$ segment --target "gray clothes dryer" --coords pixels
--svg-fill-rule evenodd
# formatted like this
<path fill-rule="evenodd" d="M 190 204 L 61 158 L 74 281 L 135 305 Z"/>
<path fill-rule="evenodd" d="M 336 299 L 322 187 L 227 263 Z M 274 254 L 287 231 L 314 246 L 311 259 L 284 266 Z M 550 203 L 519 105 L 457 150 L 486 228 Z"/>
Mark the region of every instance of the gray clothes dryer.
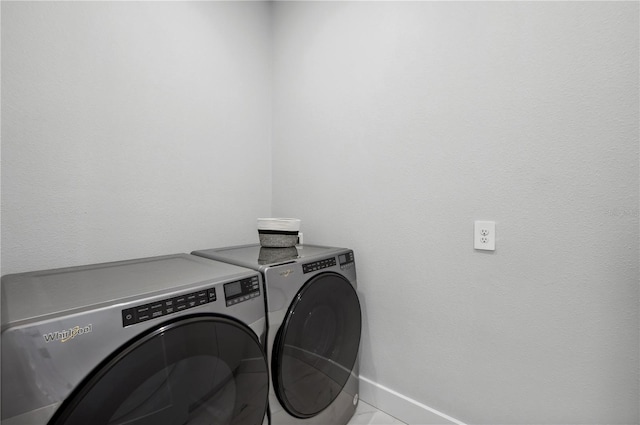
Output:
<path fill-rule="evenodd" d="M 175 425 L 192 424 L 259 425 L 266 421 L 269 382 L 267 361 L 263 341 L 267 329 L 261 275 L 255 271 L 186 254 L 168 256 L 4 276 L 1 283 L 2 299 L 1 343 L 2 347 L 2 425 Z"/>
<path fill-rule="evenodd" d="M 284 249 L 264 248 L 257 245 L 195 251 L 191 254 L 258 270 L 263 274 L 266 295 L 268 328 L 267 344 L 271 381 L 269 396 L 271 425 L 345 425 L 354 414 L 358 400 L 359 382 L 359 370 L 358 353 L 361 334 L 361 310 L 358 297 L 354 253 L 350 249 L 305 245 Z"/>

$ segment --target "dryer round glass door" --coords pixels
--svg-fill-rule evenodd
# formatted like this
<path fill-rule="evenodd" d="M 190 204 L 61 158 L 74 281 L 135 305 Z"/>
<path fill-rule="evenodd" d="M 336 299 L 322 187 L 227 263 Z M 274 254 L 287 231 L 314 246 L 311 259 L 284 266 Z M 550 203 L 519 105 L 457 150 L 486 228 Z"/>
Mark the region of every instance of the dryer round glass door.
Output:
<path fill-rule="evenodd" d="M 143 335 L 125 346 L 101 364 L 78 387 L 56 412 L 48 425 L 138 425 L 227 424 L 258 425 L 262 423 L 267 408 L 268 390 L 268 371 L 265 356 L 257 337 L 246 325 L 229 318 L 212 315 L 198 315 L 166 323 Z"/>
<path fill-rule="evenodd" d="M 273 348 L 272 371 L 274 390 L 280 402 L 289 414 L 299 418 L 308 418 L 316 415 L 330 405 L 341 392 L 352 372 L 357 358 L 361 332 L 361 308 L 356 291 L 348 280 L 336 273 L 324 273 L 315 276 L 305 284 L 295 297 L 285 316 L 283 324 L 277 334 Z"/>

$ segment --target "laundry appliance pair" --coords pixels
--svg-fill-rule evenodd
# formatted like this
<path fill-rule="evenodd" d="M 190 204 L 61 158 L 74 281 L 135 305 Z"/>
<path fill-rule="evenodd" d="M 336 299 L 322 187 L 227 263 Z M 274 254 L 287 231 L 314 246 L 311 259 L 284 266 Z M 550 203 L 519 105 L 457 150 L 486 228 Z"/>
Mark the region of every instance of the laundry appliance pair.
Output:
<path fill-rule="evenodd" d="M 183 254 L 4 276 L 2 280 L 2 425 L 166 425 L 189 424 L 261 425 L 267 422 L 270 407 L 272 424 L 345 424 L 353 413 L 357 399 L 358 348 L 360 333 L 360 309 L 355 292 L 355 271 L 352 251 L 308 246 L 295 249 L 303 254 L 281 261 L 282 251 L 268 253 L 274 261 L 266 260 L 259 247 L 201 251 L 194 255 Z M 236 255 L 256 252 L 255 267 L 242 267 L 207 257 Z"/>

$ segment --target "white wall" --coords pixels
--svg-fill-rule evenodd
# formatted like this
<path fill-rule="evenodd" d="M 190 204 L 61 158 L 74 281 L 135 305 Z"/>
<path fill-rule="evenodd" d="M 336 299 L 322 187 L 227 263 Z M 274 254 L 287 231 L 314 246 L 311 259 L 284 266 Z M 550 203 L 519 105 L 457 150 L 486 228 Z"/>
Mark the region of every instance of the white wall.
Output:
<path fill-rule="evenodd" d="M 257 240 L 254 218 L 271 213 L 270 127 L 271 123 L 271 53 L 268 3 L 240 2 L 2 2 L 2 274 L 29 270 L 166 254 Z"/>
<path fill-rule="evenodd" d="M 370 380 L 465 422 L 500 424 L 591 424 L 638 423 L 638 296 L 639 216 L 638 127 L 638 2 L 288 2 L 275 5 L 274 46 L 273 214 L 301 217 L 306 242 L 354 247 L 357 255 L 360 291 L 365 307 L 365 331 L 362 348 L 362 374 Z M 472 245 L 473 220 L 497 221 L 497 250 L 493 253 L 474 252 Z"/>

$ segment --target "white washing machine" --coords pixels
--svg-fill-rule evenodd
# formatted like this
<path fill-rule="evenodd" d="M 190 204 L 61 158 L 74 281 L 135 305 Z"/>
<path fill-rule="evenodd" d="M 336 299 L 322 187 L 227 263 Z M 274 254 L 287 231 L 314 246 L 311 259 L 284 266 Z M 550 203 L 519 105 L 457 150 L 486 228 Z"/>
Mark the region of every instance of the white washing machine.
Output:
<path fill-rule="evenodd" d="M 263 275 L 267 300 L 268 326 L 267 349 L 272 384 L 269 393 L 269 404 L 271 425 L 345 425 L 353 415 L 358 402 L 359 380 L 358 352 L 361 334 L 361 310 L 357 292 L 354 252 L 350 249 L 304 245 L 285 249 L 263 248 L 258 245 L 244 246 L 196 251 L 192 254 L 257 270 Z"/>
<path fill-rule="evenodd" d="M 186 254 L 3 276 L 1 284 L 2 306 L 1 338 L 2 350 L 2 425 L 174 425 L 191 424 L 260 425 L 266 420 L 269 378 L 264 343 L 266 324 L 261 275 L 255 271 Z"/>

